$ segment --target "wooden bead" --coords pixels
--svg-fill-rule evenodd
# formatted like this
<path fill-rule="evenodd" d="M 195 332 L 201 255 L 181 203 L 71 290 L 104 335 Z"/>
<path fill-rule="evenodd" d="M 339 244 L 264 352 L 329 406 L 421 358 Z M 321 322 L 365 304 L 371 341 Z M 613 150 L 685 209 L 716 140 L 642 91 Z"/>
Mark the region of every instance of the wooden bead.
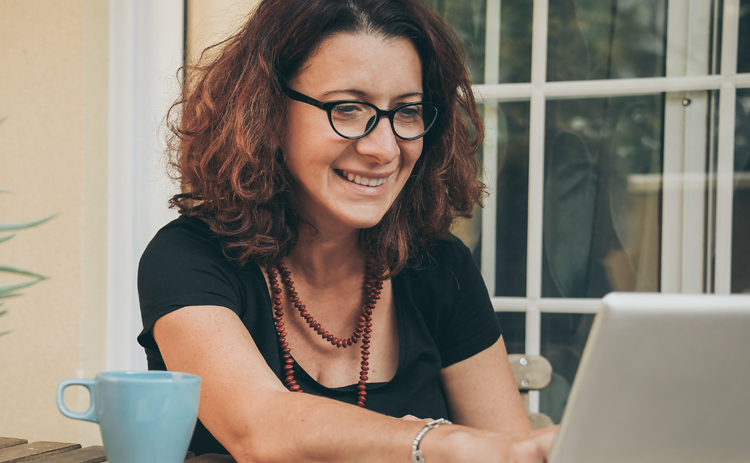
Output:
<path fill-rule="evenodd" d="M 283 368 L 286 373 L 284 383 L 290 391 L 301 391 L 301 387 L 297 383 L 294 378 L 293 360 L 284 329 L 283 317 L 284 313 L 283 290 L 282 285 L 286 286 L 290 301 L 310 327 L 326 340 L 338 348 L 345 348 L 357 343 L 362 337 L 362 357 L 358 387 L 358 406 L 365 407 L 366 399 L 366 385 L 368 380 L 369 362 L 369 351 L 372 328 L 372 313 L 380 296 L 384 281 L 374 278 L 374 271 L 372 264 L 367 263 L 363 293 L 366 299 L 362 307 L 362 313 L 357 318 L 355 328 L 351 336 L 347 338 L 338 338 L 323 328 L 306 309 L 305 305 L 300 302 L 299 295 L 296 291 L 290 272 L 280 261 L 276 266 L 267 264 L 266 269 L 269 279 L 275 313 L 274 322 L 278 334 L 285 364 Z M 281 273 L 281 285 L 276 278 Z"/>

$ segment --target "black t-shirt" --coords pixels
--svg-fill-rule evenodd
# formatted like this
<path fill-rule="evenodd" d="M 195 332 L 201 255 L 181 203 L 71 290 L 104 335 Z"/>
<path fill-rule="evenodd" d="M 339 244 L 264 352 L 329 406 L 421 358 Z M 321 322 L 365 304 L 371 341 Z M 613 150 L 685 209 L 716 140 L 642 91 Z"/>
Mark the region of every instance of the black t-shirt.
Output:
<path fill-rule="evenodd" d="M 392 380 L 384 383 L 368 383 L 367 408 L 390 416 L 399 417 L 409 414 L 419 417 L 449 417 L 449 410 L 438 376 L 441 369 L 472 356 L 491 346 L 499 339 L 501 332 L 484 283 L 467 247 L 456 238 L 437 243 L 420 267 L 405 269 L 392 279 L 399 340 L 398 368 Z M 154 324 L 161 316 L 186 306 L 223 306 L 235 312 L 248 330 L 269 367 L 283 381 L 280 346 L 272 317 L 272 307 L 267 285 L 260 267 L 251 262 L 240 268 L 222 254 L 221 239 L 200 219 L 180 217 L 160 230 L 145 250 L 139 265 L 138 286 L 143 325 L 138 341 L 146 350 L 149 369 L 166 370 L 165 365 L 151 331 Z M 295 378 L 305 392 L 356 404 L 356 384 L 340 388 L 329 388 L 317 383 L 295 362 Z M 196 453 L 227 453 L 199 421 L 190 448 Z"/>

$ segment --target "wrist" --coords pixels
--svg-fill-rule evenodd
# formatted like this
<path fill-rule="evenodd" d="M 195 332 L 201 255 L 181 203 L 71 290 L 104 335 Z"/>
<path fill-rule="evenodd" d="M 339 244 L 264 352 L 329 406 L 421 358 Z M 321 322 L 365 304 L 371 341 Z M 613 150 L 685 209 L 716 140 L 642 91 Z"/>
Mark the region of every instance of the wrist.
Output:
<path fill-rule="evenodd" d="M 451 425 L 454 423 L 444 418 L 439 419 L 429 421 L 419 432 L 414 440 L 412 445 L 411 462 L 414 463 L 425 463 L 423 452 L 420 448 L 421 441 L 428 432 L 440 426 Z"/>
<path fill-rule="evenodd" d="M 465 461 L 466 449 L 470 447 L 473 439 L 472 434 L 472 430 L 463 426 L 441 426 L 426 433 L 421 442 L 420 447 L 423 453 L 425 463 L 456 463 Z"/>

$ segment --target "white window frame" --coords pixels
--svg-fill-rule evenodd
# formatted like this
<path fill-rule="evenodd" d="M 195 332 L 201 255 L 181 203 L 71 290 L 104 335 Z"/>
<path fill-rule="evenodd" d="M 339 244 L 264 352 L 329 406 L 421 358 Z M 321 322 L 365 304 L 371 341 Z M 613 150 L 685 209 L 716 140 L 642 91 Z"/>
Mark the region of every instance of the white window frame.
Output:
<path fill-rule="evenodd" d="M 706 75 L 708 67 L 707 54 L 695 53 L 708 43 L 710 0 L 671 1 L 667 27 L 667 73 L 665 77 L 557 82 L 546 82 L 548 0 L 533 0 L 531 83 L 498 84 L 501 0 L 487 0 L 485 83 L 472 87 L 478 102 L 484 103 L 486 134 L 483 150 L 485 177 L 490 193 L 482 213 L 481 270 L 490 294 L 494 294 L 496 260 L 496 207 L 498 102 L 530 101 L 527 269 L 526 297 L 493 297 L 492 302 L 496 312 L 526 312 L 525 349 L 528 354 L 539 354 L 541 345 L 541 314 L 546 313 L 597 313 L 601 299 L 545 298 L 541 296 L 545 110 L 547 99 L 666 94 L 663 180 L 665 189 L 662 206 L 661 288 L 663 292 L 710 292 L 729 295 L 731 286 L 734 137 L 734 119 L 737 88 L 750 88 L 750 74 L 736 73 L 740 0 L 723 0 L 720 75 Z M 719 94 L 717 134 L 707 133 L 708 90 Z M 717 137 L 716 172 L 706 172 L 706 139 Z M 539 412 L 539 391 L 531 391 L 529 399 L 530 412 Z M 708 185 L 708 200 L 701 187 L 698 195 L 690 182 Z M 689 106 L 684 106 L 682 99 L 691 99 Z"/>
<path fill-rule="evenodd" d="M 168 199 L 175 191 L 166 173 L 164 158 L 164 118 L 169 107 L 180 92 L 175 73 L 183 63 L 184 43 L 184 0 L 109 0 L 109 171 L 108 184 L 107 315 L 106 370 L 142 370 L 147 368 L 143 348 L 135 341 L 142 328 L 136 286 L 137 265 L 143 250 L 159 228 L 178 215 L 167 207 Z"/>

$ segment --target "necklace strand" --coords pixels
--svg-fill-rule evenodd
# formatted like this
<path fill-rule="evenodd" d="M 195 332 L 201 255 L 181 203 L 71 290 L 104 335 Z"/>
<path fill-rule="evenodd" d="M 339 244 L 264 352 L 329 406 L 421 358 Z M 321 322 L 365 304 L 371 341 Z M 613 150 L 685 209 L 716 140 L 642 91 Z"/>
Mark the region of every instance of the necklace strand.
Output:
<path fill-rule="evenodd" d="M 274 320 L 284 362 L 285 377 L 284 384 L 292 392 L 303 392 L 294 377 L 294 361 L 286 338 L 287 334 L 283 322 L 284 310 L 282 285 L 286 287 L 293 305 L 311 329 L 317 332 L 322 338 L 338 348 L 345 348 L 357 343 L 360 337 L 362 338 L 361 353 L 362 359 L 359 380 L 357 384 L 358 395 L 357 406 L 365 407 L 367 393 L 366 388 L 368 378 L 370 346 L 372 327 L 372 312 L 380 298 L 383 282 L 373 277 L 371 269 L 367 268 L 365 274 L 364 292 L 366 300 L 353 333 L 347 339 L 339 338 L 323 328 L 306 309 L 305 305 L 301 303 L 291 278 L 291 273 L 280 260 L 276 265 L 268 265 L 266 269 L 273 299 L 274 311 Z M 281 285 L 278 280 L 279 273 L 281 277 Z"/>

